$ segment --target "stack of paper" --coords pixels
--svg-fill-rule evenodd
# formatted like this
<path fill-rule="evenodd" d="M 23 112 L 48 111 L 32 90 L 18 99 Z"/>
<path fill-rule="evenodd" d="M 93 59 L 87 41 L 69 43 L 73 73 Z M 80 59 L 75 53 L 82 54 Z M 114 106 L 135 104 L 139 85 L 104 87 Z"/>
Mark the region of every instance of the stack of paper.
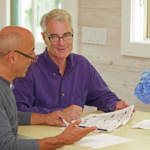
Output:
<path fill-rule="evenodd" d="M 134 141 L 131 139 L 118 136 L 116 136 L 105 134 L 100 134 L 98 135 L 85 137 L 83 138 L 78 142 L 76 142 L 77 145 L 82 146 L 93 148 L 100 148 L 108 146 L 122 143 L 127 142 Z"/>
<path fill-rule="evenodd" d="M 133 112 L 134 106 L 135 105 L 132 105 L 128 107 L 120 110 L 108 113 L 98 114 L 90 114 L 87 116 L 81 119 L 81 123 L 80 126 L 88 127 L 92 126 L 96 126 L 100 129 L 104 129 L 108 131 L 113 131 L 117 128 L 122 125 L 125 125 L 129 120 Z"/>
<path fill-rule="evenodd" d="M 132 128 L 137 128 L 146 129 L 150 129 L 150 120 L 144 120 L 134 125 Z"/>

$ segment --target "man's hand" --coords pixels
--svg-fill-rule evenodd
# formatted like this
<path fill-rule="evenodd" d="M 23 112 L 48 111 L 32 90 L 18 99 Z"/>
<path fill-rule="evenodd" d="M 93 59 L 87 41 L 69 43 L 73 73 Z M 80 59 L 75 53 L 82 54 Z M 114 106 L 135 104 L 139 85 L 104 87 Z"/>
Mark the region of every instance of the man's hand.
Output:
<path fill-rule="evenodd" d="M 65 122 L 64 124 L 63 119 L 70 123 L 70 122 L 65 116 L 63 112 L 62 114 L 62 112 L 58 110 L 59 111 L 51 112 L 53 113 L 44 114 L 32 113 L 31 119 L 31 123 L 32 125 L 39 124 L 44 124 L 54 126 L 65 126 Z"/>
<path fill-rule="evenodd" d="M 87 135 L 89 133 L 97 129 L 97 127 L 80 128 L 78 128 L 78 126 L 80 123 L 80 121 L 76 121 L 76 122 L 70 124 L 62 133 L 57 136 L 48 138 L 40 139 L 38 140 L 39 148 L 41 150 L 53 150 L 57 148 L 61 147 L 65 145 L 69 145 L 74 143 L 75 142 L 79 140 L 83 137 Z"/>
<path fill-rule="evenodd" d="M 129 106 L 125 101 L 121 100 L 122 101 L 119 101 L 116 103 L 115 110 L 119 110 L 125 108 Z"/>
<path fill-rule="evenodd" d="M 67 118 L 67 116 L 66 118 L 63 112 L 62 114 L 62 112 L 58 110 L 58 111 L 53 112 L 48 114 L 45 114 L 45 122 L 47 125 L 58 126 L 65 126 L 65 122 L 64 124 L 63 120 L 67 120 L 67 122 L 69 122 L 70 124 L 70 122 Z"/>
<path fill-rule="evenodd" d="M 82 107 L 81 107 L 77 105 L 72 105 L 64 109 L 62 110 L 64 111 L 62 111 L 67 119 L 67 121 L 78 120 L 80 119 L 82 112 Z"/>
<path fill-rule="evenodd" d="M 80 121 L 76 121 L 76 122 L 70 124 L 61 134 L 56 137 L 63 143 L 64 143 L 64 145 L 72 144 L 77 141 L 81 139 L 81 138 L 85 136 L 90 132 L 95 130 L 98 128 L 96 127 L 97 126 L 93 127 L 79 128 L 78 126 L 80 123 Z"/>

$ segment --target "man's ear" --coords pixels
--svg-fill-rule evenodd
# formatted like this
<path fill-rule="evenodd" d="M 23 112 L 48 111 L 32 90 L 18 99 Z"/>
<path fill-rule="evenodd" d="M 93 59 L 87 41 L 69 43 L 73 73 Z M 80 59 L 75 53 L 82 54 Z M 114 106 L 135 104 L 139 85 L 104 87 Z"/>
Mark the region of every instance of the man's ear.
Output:
<path fill-rule="evenodd" d="M 14 51 L 10 51 L 7 56 L 8 56 L 8 59 L 11 64 L 13 64 L 15 60 L 15 52 Z"/>
<path fill-rule="evenodd" d="M 45 35 L 42 31 L 41 33 L 42 37 L 45 43 L 48 48 L 50 47 L 50 41 L 46 35 L 45 37 Z"/>
<path fill-rule="evenodd" d="M 43 32 L 41 32 L 41 33 L 43 40 L 45 40 L 45 36 Z"/>

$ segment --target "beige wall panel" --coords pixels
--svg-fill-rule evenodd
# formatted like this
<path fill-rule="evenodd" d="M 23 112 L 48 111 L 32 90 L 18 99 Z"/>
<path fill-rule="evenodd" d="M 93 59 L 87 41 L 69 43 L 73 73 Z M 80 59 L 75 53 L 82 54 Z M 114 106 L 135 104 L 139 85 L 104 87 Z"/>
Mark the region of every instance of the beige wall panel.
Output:
<path fill-rule="evenodd" d="M 121 6 L 121 1 L 119 0 L 79 0 L 79 4 L 81 8 L 93 8 L 97 9 L 102 8 L 117 9 L 119 8 L 120 10 Z"/>
<path fill-rule="evenodd" d="M 89 59 L 95 63 L 110 64 L 114 64 L 128 67 L 132 74 L 132 72 L 131 68 L 135 68 L 138 71 L 144 71 L 142 70 L 146 69 L 150 68 L 150 59 L 140 58 L 136 57 L 132 57 L 124 56 L 120 55 L 120 49 L 116 48 L 105 47 L 105 46 L 94 45 L 82 44 L 84 43 L 80 44 L 80 53 L 85 56 Z"/>
<path fill-rule="evenodd" d="M 119 30 L 116 28 L 107 28 L 107 37 L 106 44 L 104 45 L 97 45 L 100 47 L 105 48 L 103 47 L 108 48 L 112 47 L 110 48 L 116 48 L 120 50 L 120 45 L 121 39 L 120 30 Z M 82 35 L 79 37 L 79 43 L 82 43 L 81 37 Z M 81 33 L 82 28 L 80 31 Z M 89 45 L 88 43 L 85 44 Z M 91 45 L 93 44 L 89 44 Z M 94 44 L 93 45 L 94 47 Z"/>
<path fill-rule="evenodd" d="M 107 31 L 107 40 L 106 45 L 107 47 L 116 48 L 120 48 L 121 46 L 120 45 L 121 41 L 121 37 L 120 30 L 119 31 L 120 27 L 119 29 L 117 28 L 109 28 Z"/>
<path fill-rule="evenodd" d="M 138 100 L 134 95 L 134 90 L 138 81 L 139 81 L 140 75 L 144 70 L 150 68 L 150 59 L 145 58 L 131 57 L 127 56 L 123 56 L 120 54 L 121 40 L 121 0 L 80 0 L 79 3 L 79 53 L 87 58 L 93 65 L 101 75 L 111 89 L 121 98 L 125 100 L 130 104 L 135 104 L 138 110 L 150 111 L 149 107 Z M 107 41 L 106 45 L 99 45 L 84 43 L 82 43 L 81 38 L 81 30 L 83 26 L 103 28 L 107 28 Z"/>
<path fill-rule="evenodd" d="M 101 9 L 84 9 L 84 8 L 80 10 L 79 21 L 80 26 L 87 26 L 104 27 L 111 27 L 120 28 L 121 23 L 120 19 L 117 19 L 121 17 L 120 12 L 121 11 L 117 9 L 117 10 Z"/>

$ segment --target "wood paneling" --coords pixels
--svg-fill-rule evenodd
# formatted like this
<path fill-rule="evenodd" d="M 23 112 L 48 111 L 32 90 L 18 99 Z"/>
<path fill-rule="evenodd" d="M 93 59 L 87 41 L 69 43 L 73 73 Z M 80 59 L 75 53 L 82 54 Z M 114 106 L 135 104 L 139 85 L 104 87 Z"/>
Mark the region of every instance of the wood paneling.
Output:
<path fill-rule="evenodd" d="M 121 0 L 79 0 L 80 8 L 90 8 L 97 9 L 102 8 L 117 9 L 121 9 Z"/>
<path fill-rule="evenodd" d="M 104 9 L 96 9 L 86 8 L 82 8 L 81 10 L 80 8 L 79 14 L 80 12 L 79 19 L 79 25 L 84 26 L 82 25 L 87 26 L 104 27 L 112 28 L 112 27 L 121 29 L 120 28 L 121 24 L 121 20 L 117 18 L 120 18 L 121 16 L 120 11 L 121 13 L 120 9 L 114 10 L 115 11 L 110 11 L 107 7 L 107 9 L 102 8 Z"/>
<path fill-rule="evenodd" d="M 122 99 L 126 100 L 130 104 L 135 104 L 138 110 L 150 111 L 149 106 L 141 103 L 134 95 L 134 90 L 139 79 L 141 72 L 146 69 L 150 68 L 150 60 L 146 58 L 142 58 L 134 57 L 123 56 L 120 54 L 121 40 L 121 0 L 80 0 L 79 3 L 79 40 L 79 50 L 80 54 L 85 56 L 96 68 L 108 85 L 112 91 L 113 91 Z M 102 45 L 86 44 L 81 42 L 81 30 L 83 26 L 106 28 L 108 32 L 107 35 L 108 36 L 106 45 Z"/>

